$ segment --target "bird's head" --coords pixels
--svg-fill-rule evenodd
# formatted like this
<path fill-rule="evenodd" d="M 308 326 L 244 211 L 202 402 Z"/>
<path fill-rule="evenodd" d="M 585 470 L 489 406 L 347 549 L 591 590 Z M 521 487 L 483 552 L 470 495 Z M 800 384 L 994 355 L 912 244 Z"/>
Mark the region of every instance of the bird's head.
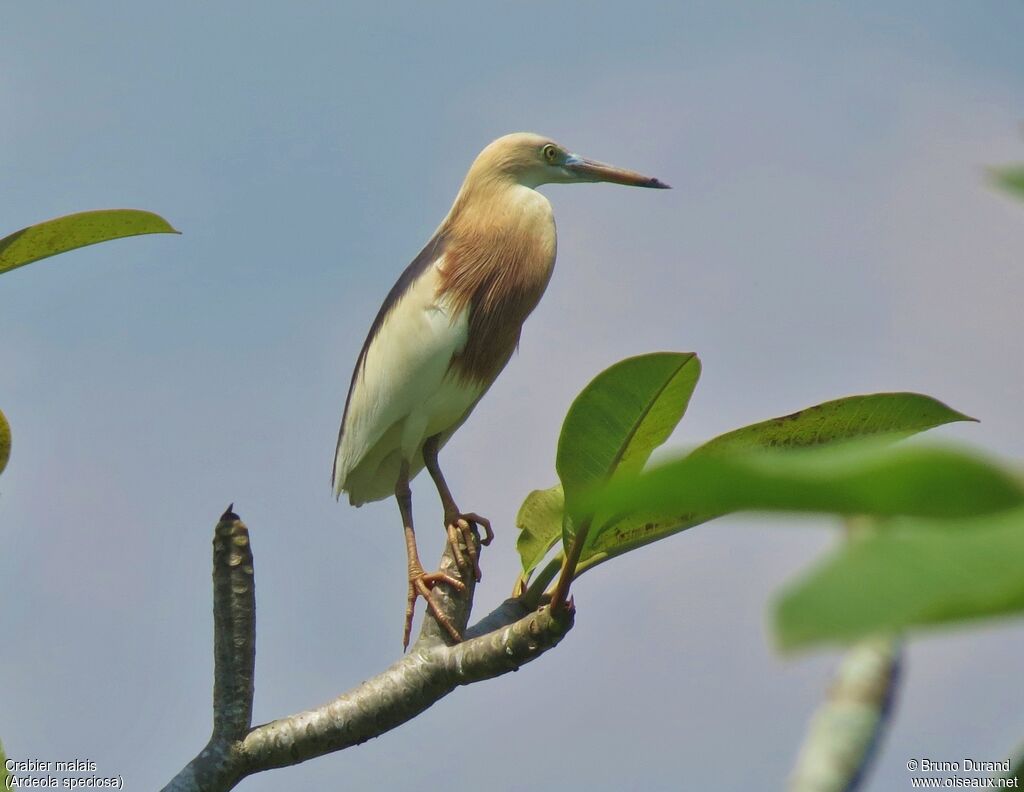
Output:
<path fill-rule="evenodd" d="M 668 189 L 668 185 L 657 179 L 635 172 L 584 158 L 571 152 L 553 140 L 534 133 L 513 133 L 497 139 L 488 145 L 476 158 L 466 180 L 508 179 L 531 188 L 550 183 L 605 182 L 649 188 Z"/>

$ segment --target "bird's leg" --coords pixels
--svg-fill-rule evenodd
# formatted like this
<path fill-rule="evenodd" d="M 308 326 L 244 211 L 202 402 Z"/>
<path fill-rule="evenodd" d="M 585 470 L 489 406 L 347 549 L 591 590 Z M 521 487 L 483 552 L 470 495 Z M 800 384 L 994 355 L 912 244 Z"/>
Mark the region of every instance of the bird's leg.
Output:
<path fill-rule="evenodd" d="M 423 452 L 424 463 L 434 482 L 439 494 L 444 512 L 444 519 L 449 540 L 460 569 L 465 570 L 470 567 L 462 553 L 460 545 L 464 544 L 470 558 L 471 566 L 475 580 L 480 581 L 482 576 L 479 564 L 477 541 L 484 545 L 489 545 L 494 536 L 489 519 L 472 512 L 464 513 L 459 510 L 438 464 L 438 436 L 434 435 L 424 443 Z M 482 526 L 485 535 L 482 539 L 476 536 L 476 525 Z"/>
<path fill-rule="evenodd" d="M 409 484 L 409 467 L 407 462 L 403 461 L 395 492 L 403 522 L 406 543 L 408 564 L 408 593 L 403 636 L 403 650 L 407 649 L 410 638 L 416 596 L 423 596 L 429 611 L 441 627 L 458 643 L 463 639 L 458 631 L 436 605 L 430 595 L 430 590 L 439 582 L 447 584 L 460 592 L 465 590 L 465 585 L 460 581 L 442 572 L 425 573 L 419 558 L 413 525 L 411 490 Z"/>

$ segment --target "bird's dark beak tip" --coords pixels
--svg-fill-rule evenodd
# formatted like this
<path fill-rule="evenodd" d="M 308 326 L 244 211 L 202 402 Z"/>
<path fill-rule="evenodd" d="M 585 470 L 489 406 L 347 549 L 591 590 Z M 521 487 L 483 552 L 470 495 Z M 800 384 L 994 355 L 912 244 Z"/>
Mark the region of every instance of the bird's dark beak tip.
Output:
<path fill-rule="evenodd" d="M 647 186 L 651 188 L 658 189 L 672 189 L 670 185 L 663 182 L 656 178 L 651 178 L 650 182 Z"/>

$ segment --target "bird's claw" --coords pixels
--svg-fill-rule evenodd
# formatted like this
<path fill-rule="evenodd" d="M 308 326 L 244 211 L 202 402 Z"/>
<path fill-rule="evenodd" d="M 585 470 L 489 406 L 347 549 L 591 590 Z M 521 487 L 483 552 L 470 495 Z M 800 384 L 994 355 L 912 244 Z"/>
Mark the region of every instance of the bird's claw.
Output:
<path fill-rule="evenodd" d="M 417 596 L 423 597 L 426 602 L 428 610 L 437 622 L 450 636 L 456 642 L 462 642 L 462 636 L 447 617 L 439 608 L 430 595 L 431 590 L 439 583 L 444 583 L 459 592 L 464 592 L 466 588 L 463 582 L 443 572 L 437 572 L 427 573 L 420 569 L 410 571 L 406 612 L 403 636 L 403 650 L 408 648 L 411 633 L 415 601 Z"/>
<path fill-rule="evenodd" d="M 475 513 L 472 512 L 459 515 L 459 519 L 466 521 L 471 524 L 481 526 L 484 530 L 484 537 L 480 539 L 480 543 L 485 546 L 489 546 L 494 538 L 494 534 L 492 529 L 490 520 Z"/>
<path fill-rule="evenodd" d="M 494 537 L 493 531 L 489 520 L 475 513 L 457 513 L 446 517 L 446 528 L 457 566 L 465 574 L 471 569 L 475 581 L 479 582 L 482 578 L 482 574 L 479 564 L 479 556 L 478 543 L 485 546 L 490 544 Z M 477 525 L 484 529 L 484 538 L 478 537 L 476 530 Z M 470 556 L 467 564 L 466 555 Z"/>

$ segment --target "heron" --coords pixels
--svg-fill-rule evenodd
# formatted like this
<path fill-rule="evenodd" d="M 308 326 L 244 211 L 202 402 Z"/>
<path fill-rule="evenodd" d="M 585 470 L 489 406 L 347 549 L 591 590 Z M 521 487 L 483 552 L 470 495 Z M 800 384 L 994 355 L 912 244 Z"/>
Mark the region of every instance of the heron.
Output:
<path fill-rule="evenodd" d="M 408 581 L 403 647 L 408 647 L 416 598 L 421 597 L 438 623 L 456 643 L 462 636 L 429 595 L 436 584 L 445 584 L 462 593 L 466 588 L 460 580 L 443 572 L 425 572 L 419 557 L 413 522 L 410 482 L 425 466 L 440 496 L 448 539 L 459 570 L 481 579 L 474 538 L 479 527 L 485 532 L 479 543 L 487 545 L 493 537 L 490 522 L 476 513 L 460 511 L 439 466 L 438 455 L 508 363 L 518 344 L 523 324 L 538 303 L 550 281 L 556 257 L 556 230 L 551 203 L 536 189 L 544 184 L 598 182 L 663 189 L 669 186 L 655 178 L 578 156 L 548 137 L 533 133 L 513 133 L 494 140 L 473 161 L 450 210 L 437 230 L 392 286 L 370 327 L 353 372 L 337 442 L 332 479 L 335 498 L 345 492 L 354 507 L 394 496 L 399 506 L 407 549 Z"/>

